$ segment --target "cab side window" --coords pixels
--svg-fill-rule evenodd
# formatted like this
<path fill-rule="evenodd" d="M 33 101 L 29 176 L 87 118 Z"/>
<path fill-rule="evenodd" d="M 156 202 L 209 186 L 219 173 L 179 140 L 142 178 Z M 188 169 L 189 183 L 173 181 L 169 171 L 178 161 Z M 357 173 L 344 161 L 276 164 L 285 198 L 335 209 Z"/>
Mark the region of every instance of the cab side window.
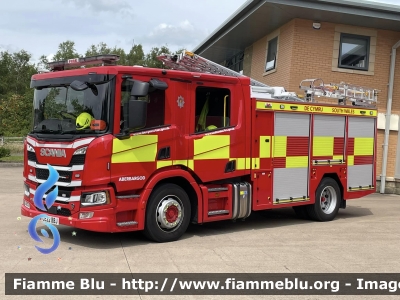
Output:
<path fill-rule="evenodd" d="M 165 91 L 159 90 L 155 90 L 147 95 L 146 97 L 139 97 L 138 100 L 146 101 L 148 102 L 147 111 L 146 126 L 142 130 L 146 129 L 165 125 Z M 130 92 L 132 88 L 132 83 L 124 81 L 121 87 L 121 131 L 127 129 L 128 119 L 128 105 L 130 97 Z"/>
<path fill-rule="evenodd" d="M 230 91 L 229 89 L 205 87 L 197 87 L 196 92 L 196 100 L 195 123 L 195 132 L 202 132 L 209 131 L 231 126 L 230 122 L 231 110 L 231 106 Z"/>

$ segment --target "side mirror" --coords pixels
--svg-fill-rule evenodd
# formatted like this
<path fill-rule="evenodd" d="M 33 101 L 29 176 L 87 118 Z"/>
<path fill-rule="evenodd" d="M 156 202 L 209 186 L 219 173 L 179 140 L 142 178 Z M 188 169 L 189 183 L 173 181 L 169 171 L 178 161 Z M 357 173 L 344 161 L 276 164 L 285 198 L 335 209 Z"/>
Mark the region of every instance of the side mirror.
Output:
<path fill-rule="evenodd" d="M 140 81 L 131 79 L 127 79 L 128 81 L 133 83 L 133 86 L 131 90 L 131 99 L 136 101 L 137 97 L 142 97 L 147 96 L 149 89 L 149 83 L 147 82 Z"/>
<path fill-rule="evenodd" d="M 129 129 L 138 129 L 142 128 L 146 126 L 147 106 L 147 101 L 135 100 L 130 100 L 129 103 L 129 110 L 128 125 Z"/>
<path fill-rule="evenodd" d="M 71 88 L 76 91 L 82 91 L 86 90 L 89 86 L 85 83 L 81 81 L 78 80 L 74 80 L 70 85 Z"/>
<path fill-rule="evenodd" d="M 152 92 L 156 90 L 166 90 L 168 88 L 168 84 L 165 82 L 164 82 L 154 78 L 149 81 L 150 86 L 149 91 L 150 92 Z"/>

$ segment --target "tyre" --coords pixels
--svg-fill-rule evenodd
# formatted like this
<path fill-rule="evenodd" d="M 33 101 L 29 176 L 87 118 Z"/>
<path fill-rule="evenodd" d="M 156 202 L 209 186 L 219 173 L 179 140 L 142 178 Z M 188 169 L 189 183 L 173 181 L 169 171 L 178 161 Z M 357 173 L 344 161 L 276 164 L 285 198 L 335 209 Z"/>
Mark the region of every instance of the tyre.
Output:
<path fill-rule="evenodd" d="M 174 184 L 163 184 L 154 190 L 149 199 L 146 209 L 146 215 L 144 232 L 145 236 L 151 240 L 158 242 L 168 242 L 178 240 L 186 231 L 190 222 L 191 210 L 189 198 L 186 192 L 180 187 Z"/>
<path fill-rule="evenodd" d="M 317 189 L 315 196 L 315 203 L 307 207 L 307 212 L 311 218 L 317 221 L 329 221 L 333 220 L 336 216 L 340 207 L 341 197 L 340 189 L 337 183 L 334 179 L 327 177 L 328 178 L 323 178 Z"/>
<path fill-rule="evenodd" d="M 294 206 L 293 209 L 298 218 L 306 220 L 309 220 L 310 218 L 310 217 L 307 211 L 307 206 Z"/>

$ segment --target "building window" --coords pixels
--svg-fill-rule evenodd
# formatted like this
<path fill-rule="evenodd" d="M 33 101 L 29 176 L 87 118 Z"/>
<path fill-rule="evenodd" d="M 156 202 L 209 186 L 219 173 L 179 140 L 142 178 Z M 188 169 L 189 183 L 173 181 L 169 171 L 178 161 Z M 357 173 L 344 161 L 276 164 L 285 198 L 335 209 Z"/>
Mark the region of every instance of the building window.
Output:
<path fill-rule="evenodd" d="M 195 128 L 195 132 L 200 132 L 209 131 L 231 126 L 230 121 L 231 103 L 230 94 L 230 90 L 222 88 L 202 87 L 198 87 L 196 90 L 196 95 Z"/>
<path fill-rule="evenodd" d="M 278 37 L 275 37 L 268 42 L 268 46 L 266 64 L 265 71 L 267 72 L 275 69 L 276 67 L 277 50 L 278 42 Z"/>
<path fill-rule="evenodd" d="M 370 37 L 366 36 L 355 35 L 347 34 L 342 33 L 340 39 L 339 58 L 339 62 L 338 66 L 341 68 L 360 70 L 368 71 L 369 62 L 370 42 Z"/>
<path fill-rule="evenodd" d="M 242 74 L 243 72 L 243 68 L 244 52 L 240 52 L 226 61 L 226 67 L 232 70 Z"/>

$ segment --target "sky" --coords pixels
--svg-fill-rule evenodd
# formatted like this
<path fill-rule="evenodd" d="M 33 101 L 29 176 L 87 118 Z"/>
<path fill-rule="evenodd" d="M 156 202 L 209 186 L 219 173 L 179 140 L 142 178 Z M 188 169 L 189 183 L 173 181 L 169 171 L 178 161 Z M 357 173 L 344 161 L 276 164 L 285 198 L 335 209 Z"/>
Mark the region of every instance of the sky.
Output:
<path fill-rule="evenodd" d="M 38 60 L 41 55 L 45 55 L 51 58 L 55 54 L 60 43 L 67 40 L 74 41 L 78 53 L 84 54 L 91 45 L 103 42 L 111 47 L 118 46 L 128 51 L 133 44 L 142 44 L 146 53 L 152 47 L 166 45 L 173 51 L 182 48 L 191 50 L 198 45 L 217 28 L 247 0 L 187 0 L 181 1 L 149 0 L 17 0 L 9 1 L 4 5 L 5 0 L 1 0 L 0 19 L 0 51 L 6 51 L 15 52 L 23 49 L 30 53 L 34 62 Z M 400 5 L 400 0 L 375 0 L 381 2 Z"/>

